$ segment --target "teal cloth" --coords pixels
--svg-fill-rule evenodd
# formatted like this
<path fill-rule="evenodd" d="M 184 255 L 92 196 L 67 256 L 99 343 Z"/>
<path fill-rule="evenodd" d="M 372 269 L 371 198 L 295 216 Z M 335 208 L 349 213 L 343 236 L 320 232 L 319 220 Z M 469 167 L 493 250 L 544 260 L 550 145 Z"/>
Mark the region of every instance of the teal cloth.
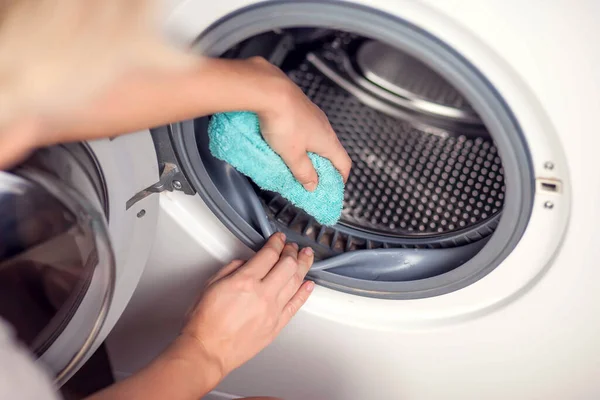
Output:
<path fill-rule="evenodd" d="M 259 121 L 256 114 L 244 111 L 217 114 L 212 117 L 208 128 L 209 140 L 209 149 L 215 157 L 228 163 L 240 172 L 252 179 L 259 187 L 265 190 L 279 193 L 286 199 L 312 216 L 320 223 L 326 225 L 334 225 L 340 218 L 343 204 L 344 184 L 341 175 L 329 160 L 313 153 L 308 154 L 317 172 L 319 179 L 318 187 L 312 192 L 307 191 L 294 177 L 289 169 L 278 154 L 268 145 L 261 135 Z"/>

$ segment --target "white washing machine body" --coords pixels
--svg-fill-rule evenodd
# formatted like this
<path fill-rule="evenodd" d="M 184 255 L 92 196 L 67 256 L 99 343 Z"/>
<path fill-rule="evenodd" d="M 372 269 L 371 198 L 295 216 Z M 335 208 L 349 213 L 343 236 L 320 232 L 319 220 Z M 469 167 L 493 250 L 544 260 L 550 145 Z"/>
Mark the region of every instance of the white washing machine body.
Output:
<path fill-rule="evenodd" d="M 528 146 L 533 174 L 538 184 L 547 180 L 560 182 L 560 192 L 549 193 L 537 185 L 530 218 L 519 242 L 498 267 L 472 284 L 444 295 L 410 300 L 388 300 L 358 296 L 318 286 L 306 305 L 272 345 L 227 377 L 212 396 L 216 399 L 255 395 L 279 396 L 288 399 L 315 398 L 353 399 L 376 398 L 498 398 L 597 398 L 600 392 L 596 377 L 600 371 L 600 270 L 595 266 L 600 252 L 594 241 L 598 234 L 600 183 L 595 163 L 600 140 L 593 132 L 596 114 L 600 108 L 600 49 L 591 39 L 600 33 L 594 18 L 600 11 L 596 1 L 567 2 L 415 1 L 356 1 L 310 3 L 368 8 L 379 15 L 404 20 L 445 43 L 476 68 L 488 80 L 513 113 Z M 246 257 L 252 253 L 221 221 L 199 197 L 176 192 L 161 194 L 156 241 L 138 289 L 107 343 L 117 377 L 130 375 L 151 360 L 177 335 L 185 313 L 208 276 L 233 258 Z M 180 40 L 190 44 L 216 23 L 245 9 L 278 3 L 229 0 L 208 4 L 199 0 L 171 1 L 167 29 Z M 267 17 L 277 19 L 277 11 Z"/>

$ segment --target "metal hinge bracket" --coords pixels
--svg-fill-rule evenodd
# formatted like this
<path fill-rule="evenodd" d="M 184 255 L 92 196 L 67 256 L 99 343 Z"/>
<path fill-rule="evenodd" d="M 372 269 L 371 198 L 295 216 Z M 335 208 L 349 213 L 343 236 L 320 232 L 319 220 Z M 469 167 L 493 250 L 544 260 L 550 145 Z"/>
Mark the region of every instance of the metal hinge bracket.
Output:
<path fill-rule="evenodd" d="M 159 180 L 155 183 L 137 193 L 130 199 L 126 203 L 126 209 L 130 209 L 136 203 L 152 194 L 167 191 L 181 191 L 188 195 L 195 195 L 196 191 L 188 181 L 184 173 L 180 168 L 178 159 L 171 142 L 170 127 L 166 126 L 150 130 L 153 139 L 157 155 L 157 160 L 161 171 Z"/>

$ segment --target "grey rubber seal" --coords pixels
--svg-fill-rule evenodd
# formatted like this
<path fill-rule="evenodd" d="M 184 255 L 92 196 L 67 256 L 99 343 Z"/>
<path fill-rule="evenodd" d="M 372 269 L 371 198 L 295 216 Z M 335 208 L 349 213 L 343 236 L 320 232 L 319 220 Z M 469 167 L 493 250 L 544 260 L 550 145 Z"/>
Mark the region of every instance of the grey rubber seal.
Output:
<path fill-rule="evenodd" d="M 218 56 L 236 44 L 250 37 L 276 28 L 307 27 L 322 27 L 351 31 L 396 47 L 422 61 L 455 86 L 472 105 L 492 135 L 502 159 L 506 178 L 506 196 L 501 220 L 495 232 L 480 251 L 461 265 L 435 276 L 424 279 L 397 281 L 374 280 L 363 270 L 356 269 L 368 263 L 382 265 L 389 261 L 388 253 L 407 254 L 405 250 L 369 250 L 357 255 L 335 257 L 318 264 L 310 271 L 309 277 L 325 287 L 363 296 L 396 299 L 409 299 L 435 296 L 461 289 L 482 278 L 498 266 L 517 244 L 526 228 L 531 212 L 535 187 L 530 158 L 521 130 L 509 107 L 491 84 L 470 62 L 439 39 L 402 19 L 365 6 L 329 1 L 270 1 L 244 8 L 217 21 L 198 38 L 195 48 L 211 56 Z M 182 164 L 195 188 L 224 225 L 247 245 L 257 250 L 273 228 L 268 222 L 255 220 L 256 203 L 239 180 L 238 198 L 224 198 L 208 172 L 198 151 L 197 134 L 193 121 L 172 125 L 173 140 Z M 403 263 L 406 257 L 395 257 Z M 225 179 L 236 180 L 232 175 Z"/>
<path fill-rule="evenodd" d="M 266 238 L 276 231 L 268 221 L 259 200 L 247 179 L 224 162 L 213 157 L 208 150 L 208 137 L 204 134 L 197 135 L 198 132 L 206 132 L 207 119 L 203 118 L 196 121 L 187 121 L 171 125 L 172 140 L 182 167 L 186 172 L 192 185 L 214 213 L 244 244 L 255 250 L 260 248 Z M 222 195 L 223 188 L 236 188 L 226 192 L 227 198 Z"/>
<path fill-rule="evenodd" d="M 487 240 L 482 240 L 477 242 L 457 248 L 445 249 L 387 249 L 365 250 L 350 252 L 315 263 L 311 270 L 312 275 L 323 271 L 359 280 L 392 282 L 421 280 L 440 275 L 456 268 L 468 261 L 471 257 L 483 248 Z M 377 268 L 373 268 L 373 262 L 377 262 Z"/>

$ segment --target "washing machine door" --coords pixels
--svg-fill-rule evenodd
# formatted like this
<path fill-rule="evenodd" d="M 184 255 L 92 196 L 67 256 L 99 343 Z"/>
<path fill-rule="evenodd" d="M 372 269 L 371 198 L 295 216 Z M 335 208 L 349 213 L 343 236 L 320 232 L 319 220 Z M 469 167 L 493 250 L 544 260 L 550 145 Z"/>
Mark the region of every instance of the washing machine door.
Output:
<path fill-rule="evenodd" d="M 10 172 L 0 172 L 0 317 L 13 327 L 19 340 L 27 346 L 44 366 L 55 376 L 58 384 L 78 368 L 100 330 L 111 300 L 115 279 L 115 265 L 100 196 L 93 179 L 85 170 L 72 152 L 63 146 L 39 151 L 23 164 Z"/>

